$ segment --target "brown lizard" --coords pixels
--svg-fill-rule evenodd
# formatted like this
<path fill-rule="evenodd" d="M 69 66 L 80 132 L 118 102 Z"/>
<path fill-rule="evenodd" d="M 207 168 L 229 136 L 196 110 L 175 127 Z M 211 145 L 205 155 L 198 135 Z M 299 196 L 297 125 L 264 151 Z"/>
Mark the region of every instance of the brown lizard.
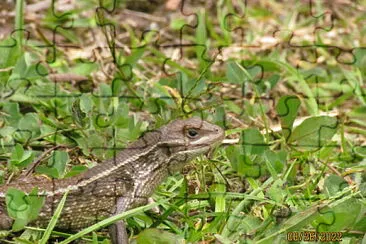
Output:
<path fill-rule="evenodd" d="M 6 185 L 0 186 L 0 230 L 6 230 L 11 228 L 13 221 L 7 214 L 5 203 L 5 194 L 10 187 L 18 189 L 28 193 L 36 186 L 40 195 L 45 196 L 45 202 L 36 220 L 32 221 L 30 225 L 43 227 L 47 225 L 64 193 L 68 190 L 68 195 L 56 227 L 65 230 L 75 230 L 89 226 L 105 218 L 125 211 L 129 209 L 146 203 L 147 199 L 158 185 L 170 174 L 178 171 L 189 161 L 197 156 L 205 153 L 218 144 L 224 139 L 224 132 L 220 127 L 197 118 L 193 118 L 185 120 L 176 120 L 154 131 L 149 132 L 123 150 L 113 159 L 104 162 L 74 177 L 63 179 L 51 179 L 39 176 L 34 176 L 16 181 Z M 110 231 L 112 242 L 117 244 L 128 243 L 128 238 L 123 221 L 119 221 L 110 227 Z"/>

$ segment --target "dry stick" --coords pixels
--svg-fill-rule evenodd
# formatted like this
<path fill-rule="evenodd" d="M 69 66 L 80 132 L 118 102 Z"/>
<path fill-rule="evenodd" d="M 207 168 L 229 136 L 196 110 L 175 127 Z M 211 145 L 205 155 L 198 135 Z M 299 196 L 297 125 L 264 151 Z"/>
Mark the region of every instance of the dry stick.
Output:
<path fill-rule="evenodd" d="M 48 77 L 51 81 L 56 82 L 74 81 L 78 82 L 80 81 L 89 80 L 89 78 L 85 76 L 71 73 L 62 73 L 60 74 L 52 74 L 48 75 Z"/>
<path fill-rule="evenodd" d="M 45 10 L 50 8 L 50 7 L 52 3 L 52 1 L 50 0 L 43 0 L 45 1 L 41 1 L 33 4 L 28 4 L 26 7 L 26 11 L 29 12 L 37 12 Z"/>
<path fill-rule="evenodd" d="M 10 71 L 14 69 L 14 66 L 11 66 L 11 67 L 0 69 L 0 72 L 6 72 Z"/>
<path fill-rule="evenodd" d="M 21 174 L 20 178 L 25 178 L 29 176 L 39 164 L 44 157 L 49 153 L 54 150 L 60 147 L 64 147 L 61 145 L 57 145 L 55 146 L 50 148 L 45 151 L 33 162 L 27 167 L 26 171 L 25 171 Z"/>
<path fill-rule="evenodd" d="M 321 163 L 327 167 L 337 175 L 342 178 L 350 185 L 354 185 L 354 183 L 350 177 L 348 176 L 342 176 L 342 174 L 334 167 L 326 163 L 322 162 Z"/>

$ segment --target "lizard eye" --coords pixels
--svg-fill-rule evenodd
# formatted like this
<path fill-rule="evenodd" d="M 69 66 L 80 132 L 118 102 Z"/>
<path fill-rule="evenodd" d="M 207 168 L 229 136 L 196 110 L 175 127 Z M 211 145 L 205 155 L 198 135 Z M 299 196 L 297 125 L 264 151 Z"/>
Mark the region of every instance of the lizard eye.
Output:
<path fill-rule="evenodd" d="M 188 137 L 193 139 L 198 137 L 199 134 L 197 130 L 193 128 L 191 128 L 187 130 L 187 135 Z"/>

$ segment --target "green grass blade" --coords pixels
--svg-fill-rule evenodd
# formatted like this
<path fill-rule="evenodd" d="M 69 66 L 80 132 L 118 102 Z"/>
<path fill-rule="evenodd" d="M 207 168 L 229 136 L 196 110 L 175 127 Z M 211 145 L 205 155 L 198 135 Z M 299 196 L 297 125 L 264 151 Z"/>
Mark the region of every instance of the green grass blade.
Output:
<path fill-rule="evenodd" d="M 22 50 L 24 35 L 23 31 L 24 27 L 24 0 L 17 0 L 16 3 L 16 9 L 15 26 L 15 30 L 18 30 L 17 35 L 17 41 L 18 49 L 21 50 Z"/>
<path fill-rule="evenodd" d="M 46 244 L 56 224 L 58 219 L 61 214 L 63 208 L 67 198 L 68 192 L 66 192 L 58 205 L 56 210 L 50 221 L 48 225 L 40 242 L 38 243 L 42 244 Z"/>
<path fill-rule="evenodd" d="M 161 204 L 168 202 L 171 199 L 170 198 L 154 203 L 153 203 L 143 206 L 129 210 L 120 214 L 112 216 L 93 225 L 89 227 L 82 230 L 74 235 L 71 236 L 65 240 L 59 243 L 60 244 L 66 244 L 78 239 L 87 234 L 109 225 L 119 220 L 121 220 L 129 217 L 139 212 L 141 212 L 146 211 L 155 207 Z"/>

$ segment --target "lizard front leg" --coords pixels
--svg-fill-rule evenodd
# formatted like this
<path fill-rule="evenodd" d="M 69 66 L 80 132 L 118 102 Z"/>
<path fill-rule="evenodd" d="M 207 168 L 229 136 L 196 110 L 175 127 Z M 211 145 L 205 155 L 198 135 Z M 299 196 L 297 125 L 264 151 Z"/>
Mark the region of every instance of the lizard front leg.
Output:
<path fill-rule="evenodd" d="M 128 235 L 126 229 L 125 223 L 122 220 L 115 223 L 109 227 L 109 231 L 111 239 L 113 244 L 127 244 L 129 243 L 128 239 Z"/>
<path fill-rule="evenodd" d="M 118 198 L 116 204 L 116 209 L 114 214 L 118 214 L 123 212 L 131 208 L 131 207 L 143 205 L 147 203 L 148 201 L 149 200 L 145 197 L 136 197 L 136 196 L 131 194 L 131 195 Z M 129 240 L 124 221 L 123 222 L 122 220 L 117 222 L 109 227 L 110 236 L 113 244 L 128 244 Z"/>
<path fill-rule="evenodd" d="M 127 244 L 129 243 L 128 238 L 129 240 L 124 221 L 120 220 L 109 227 L 109 231 L 111 239 L 113 244 Z M 121 197 L 117 199 L 116 208 L 116 210 L 114 214 L 118 214 L 123 212 L 126 211 L 127 207 L 129 204 L 131 198 L 126 196 L 125 197 Z"/>

